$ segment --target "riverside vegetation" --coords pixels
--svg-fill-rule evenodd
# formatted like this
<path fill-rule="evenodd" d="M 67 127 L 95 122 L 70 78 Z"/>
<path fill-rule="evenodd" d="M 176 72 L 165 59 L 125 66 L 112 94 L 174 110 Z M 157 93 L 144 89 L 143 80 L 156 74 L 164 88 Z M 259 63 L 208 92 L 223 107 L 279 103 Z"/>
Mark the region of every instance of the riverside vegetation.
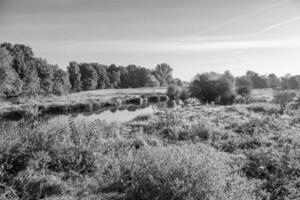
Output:
<path fill-rule="evenodd" d="M 298 76 L 289 76 L 278 78 L 272 74 L 267 77 L 250 72 L 241 77 L 233 77 L 228 71 L 223 74 L 211 73 L 197 74 L 187 87 L 182 87 L 167 74 L 163 82 L 169 85 L 165 93 L 169 96 L 168 106 L 158 104 L 159 108 L 155 113 L 138 116 L 134 119 L 123 123 L 109 123 L 98 120 L 90 120 L 89 117 L 77 118 L 66 115 L 41 117 L 37 116 L 28 116 L 18 121 L 9 121 L 2 119 L 0 123 L 0 200 L 73 200 L 77 199 L 90 200 L 98 199 L 113 200 L 164 200 L 168 199 L 177 200 L 296 200 L 300 199 L 300 114 L 299 82 Z M 40 64 L 40 75 L 27 73 L 35 71 L 26 68 L 36 61 L 28 49 L 23 46 L 12 46 L 4 43 L 5 50 L 2 49 L 1 66 L 1 94 L 6 107 L 15 106 L 10 98 L 17 96 L 20 105 L 44 105 L 51 98 L 41 95 L 47 88 L 52 91 L 63 83 L 48 76 L 48 65 Z M 71 88 L 82 84 L 95 86 L 95 80 L 75 76 L 74 82 L 67 78 L 70 74 L 61 71 L 63 79 L 71 82 Z M 95 95 L 91 102 L 106 99 L 108 103 L 114 98 Z M 54 102 L 61 101 L 67 104 L 72 101 L 65 96 L 55 98 Z M 76 100 L 79 95 L 91 97 L 84 92 L 71 94 Z M 29 91 L 35 91 L 38 99 L 33 101 Z M 7 57 L 9 50 L 13 53 L 12 65 Z M 88 63 L 79 64 L 93 71 Z M 38 77 L 39 83 L 33 82 L 34 78 L 29 77 Z M 167 69 L 161 65 L 157 69 Z M 154 74 L 151 70 L 146 73 Z M 102 92 L 109 93 L 110 89 Z M 67 93 L 70 88 L 65 87 Z M 256 89 L 270 87 L 269 89 Z M 50 88 L 45 86 L 50 83 Z"/>
<path fill-rule="evenodd" d="M 184 105 L 173 108 L 162 107 L 161 111 L 153 114 L 139 116 L 133 120 L 122 124 L 114 123 L 109 124 L 102 121 L 76 120 L 67 116 L 61 116 L 50 119 L 30 120 L 24 120 L 17 122 L 1 121 L 0 158 L 0 187 L 1 199 L 121 199 L 243 199 L 247 200 L 258 199 L 299 199 L 300 175 L 300 114 L 298 108 L 299 102 L 297 98 L 289 99 L 282 92 L 271 101 L 262 101 L 262 97 L 258 97 L 247 104 L 222 105 L 204 104 L 194 98 L 186 99 Z M 285 102 L 284 111 L 281 106 Z"/>

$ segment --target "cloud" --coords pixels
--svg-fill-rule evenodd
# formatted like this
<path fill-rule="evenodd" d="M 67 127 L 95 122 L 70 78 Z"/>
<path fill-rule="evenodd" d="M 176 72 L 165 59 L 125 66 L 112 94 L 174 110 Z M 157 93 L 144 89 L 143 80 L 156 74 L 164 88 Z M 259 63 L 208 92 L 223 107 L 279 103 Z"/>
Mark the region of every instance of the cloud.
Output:
<path fill-rule="evenodd" d="M 273 8 L 280 6 L 289 2 L 291 0 L 284 0 L 280 2 L 269 6 L 265 8 L 258 10 L 250 12 L 235 18 L 229 20 L 217 25 L 203 30 L 196 35 L 199 35 L 210 32 L 225 26 L 231 24 L 240 20 L 244 18 L 248 17 L 265 12 Z"/>
<path fill-rule="evenodd" d="M 289 19 L 275 24 L 267 27 L 257 33 L 258 34 L 260 34 L 271 31 L 272 30 L 287 24 L 295 22 L 300 20 L 300 16 L 296 16 L 298 17 L 294 17 Z"/>
<path fill-rule="evenodd" d="M 131 40 L 111 41 L 94 41 L 86 42 L 70 41 L 63 44 L 63 48 L 68 52 L 77 51 L 81 51 L 81 49 L 85 49 L 90 52 L 153 52 L 151 53 L 160 52 L 207 52 L 216 51 L 239 50 L 264 49 L 286 48 L 296 48 L 300 47 L 300 38 L 289 38 L 262 40 L 234 40 L 212 41 L 204 41 L 200 38 L 192 40 L 191 42 L 190 38 L 186 41 L 182 40 L 178 41 L 164 41 L 160 40 L 154 41 L 146 41 L 144 42 Z"/>

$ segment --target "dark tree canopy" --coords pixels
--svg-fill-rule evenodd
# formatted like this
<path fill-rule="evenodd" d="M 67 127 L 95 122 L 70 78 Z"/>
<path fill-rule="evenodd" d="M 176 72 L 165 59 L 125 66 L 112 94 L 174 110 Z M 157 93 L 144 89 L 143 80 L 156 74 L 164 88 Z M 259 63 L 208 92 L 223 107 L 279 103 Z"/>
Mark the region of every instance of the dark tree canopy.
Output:
<path fill-rule="evenodd" d="M 70 61 L 68 68 L 69 78 L 71 86 L 71 90 L 74 92 L 78 92 L 82 90 L 81 75 L 78 63 L 74 61 L 72 61 L 71 63 Z"/>
<path fill-rule="evenodd" d="M 230 80 L 226 78 L 224 74 L 219 74 L 212 72 L 210 73 L 204 73 L 196 75 L 190 85 L 190 90 L 191 96 L 197 98 L 203 102 L 205 102 L 209 103 L 214 102 L 222 104 L 227 104 L 227 100 L 232 98 L 233 97 L 233 93 Z"/>
<path fill-rule="evenodd" d="M 85 90 L 92 90 L 96 89 L 98 80 L 98 75 L 96 71 L 91 64 L 87 63 L 81 63 L 79 66 L 80 71 L 81 75 L 82 89 Z"/>

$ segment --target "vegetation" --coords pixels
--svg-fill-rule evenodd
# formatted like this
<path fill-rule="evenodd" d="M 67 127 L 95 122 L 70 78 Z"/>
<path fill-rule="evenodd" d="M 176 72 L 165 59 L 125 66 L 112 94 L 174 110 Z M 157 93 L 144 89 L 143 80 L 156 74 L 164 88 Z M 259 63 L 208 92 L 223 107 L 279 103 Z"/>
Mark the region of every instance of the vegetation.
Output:
<path fill-rule="evenodd" d="M 66 72 L 55 65 L 50 64 L 44 59 L 35 57 L 31 48 L 27 46 L 19 44 L 2 43 L 0 46 L 0 74 L 1 78 L 0 89 L 0 97 L 10 99 L 13 97 L 25 96 L 48 95 L 52 94 L 57 95 L 62 95 L 71 92 L 75 92 L 99 89 L 124 88 L 154 87 L 165 86 L 169 84 L 182 85 L 181 79 L 173 79 L 172 74 L 173 69 L 168 64 L 164 63 L 157 65 L 155 69 L 148 69 L 134 65 L 129 65 L 125 67 L 121 66 L 117 66 L 113 64 L 108 66 L 97 63 L 78 63 L 74 61 L 70 62 Z"/>
<path fill-rule="evenodd" d="M 220 104 L 232 104 L 234 99 L 233 90 L 232 92 L 233 82 L 234 80 L 230 78 L 227 74 L 219 74 L 211 72 L 211 73 L 198 74 L 191 83 L 190 86 L 190 92 L 192 97 L 196 97 L 197 98 L 203 102 L 209 103 L 214 102 Z"/>
<path fill-rule="evenodd" d="M 298 200 L 300 196 L 300 96 L 297 90 L 300 82 L 298 76 L 287 76 L 279 78 L 274 74 L 263 76 L 249 70 L 245 76 L 235 78 L 229 71 L 219 74 L 214 72 L 197 74 L 189 85 L 179 79 L 172 78 L 172 68 L 166 63 L 157 65 L 155 69 L 148 69 L 135 65 L 123 66 L 70 62 L 66 72 L 55 65 L 48 64 L 46 60 L 34 57 L 31 49 L 23 45 L 3 43 L 0 49 L 0 93 L 2 98 L 10 98 L 26 95 L 31 97 L 29 103 L 2 107 L 0 114 L 7 109 L 11 115 L 19 115 L 24 118 L 19 121 L 10 121 L 0 120 L 0 200 L 34 200 L 38 199 L 55 200 L 61 199 L 72 200 L 78 199 L 91 200 L 95 199 L 120 200 L 180 199 L 227 200 Z M 121 124 L 102 121 L 86 116 L 77 117 L 64 115 L 39 117 L 30 113 L 49 112 L 56 111 L 60 113 L 73 110 L 96 110 L 105 106 L 121 105 L 123 100 L 139 106 L 146 99 L 152 104 L 169 98 L 174 108 L 170 108 L 163 104 L 157 104 L 156 113 L 139 116 L 132 120 Z M 31 96 L 62 95 L 71 91 L 75 93 L 70 95 L 46 97 L 37 103 Z M 158 87 L 156 86 L 169 86 L 166 88 L 150 88 L 117 90 L 112 88 Z"/>

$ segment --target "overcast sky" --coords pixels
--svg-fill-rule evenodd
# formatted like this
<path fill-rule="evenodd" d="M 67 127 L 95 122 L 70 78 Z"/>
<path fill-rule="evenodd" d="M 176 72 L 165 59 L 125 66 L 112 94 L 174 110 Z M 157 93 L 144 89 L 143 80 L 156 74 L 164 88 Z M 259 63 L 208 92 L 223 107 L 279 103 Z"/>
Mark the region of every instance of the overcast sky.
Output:
<path fill-rule="evenodd" d="M 32 47 L 36 56 L 45 58 L 51 63 L 66 69 L 68 62 L 74 60 L 80 62 L 97 62 L 105 64 L 113 63 L 120 65 L 137 64 L 145 67 L 154 68 L 158 63 L 167 62 L 174 68 L 174 75 L 185 80 L 190 80 L 196 73 L 210 71 L 222 72 L 228 69 L 235 75 L 243 74 L 248 69 L 264 74 L 275 72 L 279 75 L 283 75 L 287 73 L 300 74 L 300 0 L 0 0 L 0 42 L 22 43 Z"/>

